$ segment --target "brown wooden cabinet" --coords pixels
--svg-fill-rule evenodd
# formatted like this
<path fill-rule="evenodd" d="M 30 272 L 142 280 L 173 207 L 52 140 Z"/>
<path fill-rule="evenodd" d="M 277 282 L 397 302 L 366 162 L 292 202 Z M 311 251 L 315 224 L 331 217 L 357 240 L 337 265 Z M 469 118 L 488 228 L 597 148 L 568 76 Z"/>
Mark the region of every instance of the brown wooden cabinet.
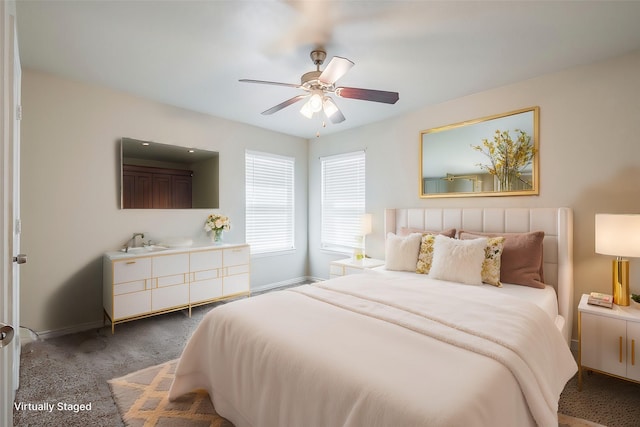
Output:
<path fill-rule="evenodd" d="M 123 194 L 123 208 L 137 208 L 141 209 L 150 208 L 192 208 L 192 171 L 186 170 L 162 168 L 132 165 L 123 165 L 123 176 L 122 180 Z"/>
<path fill-rule="evenodd" d="M 174 208 L 192 208 L 192 175 L 171 175 L 172 183 L 171 181 L 172 195 L 172 203 Z"/>
<path fill-rule="evenodd" d="M 152 174 L 148 173 L 133 171 L 124 171 L 123 176 L 123 208 L 152 208 L 152 196 L 151 192 L 152 184 Z"/>

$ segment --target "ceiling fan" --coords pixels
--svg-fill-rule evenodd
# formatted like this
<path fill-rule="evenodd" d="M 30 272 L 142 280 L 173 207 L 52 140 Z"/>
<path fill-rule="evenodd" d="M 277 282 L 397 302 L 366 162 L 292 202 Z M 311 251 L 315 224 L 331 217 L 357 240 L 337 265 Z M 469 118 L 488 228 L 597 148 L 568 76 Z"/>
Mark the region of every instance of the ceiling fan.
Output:
<path fill-rule="evenodd" d="M 314 113 L 322 112 L 335 124 L 343 122 L 345 118 L 329 94 L 334 94 L 340 97 L 385 103 L 394 105 L 399 99 L 398 93 L 385 91 L 347 87 L 335 87 L 336 81 L 346 74 L 355 63 L 345 58 L 334 56 L 324 70 L 320 72 L 320 67 L 326 58 L 326 52 L 322 49 L 316 49 L 311 52 L 310 56 L 317 70 L 303 74 L 301 78 L 301 84 L 294 84 L 248 79 L 239 79 L 240 82 L 276 85 L 303 89 L 306 93 L 296 96 L 262 112 L 263 115 L 270 115 L 304 99 L 308 99 L 299 112 L 308 118 L 312 118 Z"/>

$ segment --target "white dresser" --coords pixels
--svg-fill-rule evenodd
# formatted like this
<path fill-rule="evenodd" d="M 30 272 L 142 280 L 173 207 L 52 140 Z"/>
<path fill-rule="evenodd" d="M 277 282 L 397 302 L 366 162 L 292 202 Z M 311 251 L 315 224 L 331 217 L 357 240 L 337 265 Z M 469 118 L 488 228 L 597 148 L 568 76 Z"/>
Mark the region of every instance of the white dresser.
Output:
<path fill-rule="evenodd" d="M 109 252 L 103 256 L 103 304 L 105 315 L 110 320 L 113 333 L 116 324 L 140 318 L 182 309 L 188 309 L 191 315 L 191 307 L 208 303 L 222 299 L 250 294 L 250 249 L 248 244 L 233 245 L 206 246 L 137 253 Z"/>

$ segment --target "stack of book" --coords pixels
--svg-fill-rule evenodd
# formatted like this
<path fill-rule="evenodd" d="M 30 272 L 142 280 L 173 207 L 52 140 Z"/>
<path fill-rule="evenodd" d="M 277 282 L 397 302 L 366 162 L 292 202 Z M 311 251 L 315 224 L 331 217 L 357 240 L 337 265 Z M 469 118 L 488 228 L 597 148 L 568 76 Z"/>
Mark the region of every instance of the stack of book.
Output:
<path fill-rule="evenodd" d="M 588 298 L 588 304 L 595 305 L 603 307 L 612 308 L 613 303 L 613 299 L 612 295 L 605 294 L 597 292 L 591 292 Z"/>

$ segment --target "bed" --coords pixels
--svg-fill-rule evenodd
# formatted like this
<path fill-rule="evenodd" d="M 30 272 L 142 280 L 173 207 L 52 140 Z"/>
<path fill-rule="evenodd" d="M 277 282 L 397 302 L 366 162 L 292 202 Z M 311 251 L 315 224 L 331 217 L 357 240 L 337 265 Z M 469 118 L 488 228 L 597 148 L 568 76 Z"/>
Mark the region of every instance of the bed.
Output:
<path fill-rule="evenodd" d="M 532 209 L 386 209 L 385 228 L 394 239 L 407 230 L 455 230 L 518 236 L 533 232 L 544 232 L 542 252 L 544 283 L 540 288 L 503 283 L 501 287 L 433 279 L 442 257 L 442 245 L 433 252 L 432 275 L 384 268 L 240 300 L 214 308 L 206 315 L 189 341 L 179 361 L 169 395 L 172 400 L 195 389 L 207 389 L 216 411 L 237 426 L 264 426 L 557 426 L 557 404 L 562 388 L 578 369 L 567 345 L 571 331 L 573 282 L 572 273 L 572 212 L 566 208 Z M 469 239 L 468 244 L 437 236 L 437 244 L 455 244 L 475 255 L 488 237 Z"/>

